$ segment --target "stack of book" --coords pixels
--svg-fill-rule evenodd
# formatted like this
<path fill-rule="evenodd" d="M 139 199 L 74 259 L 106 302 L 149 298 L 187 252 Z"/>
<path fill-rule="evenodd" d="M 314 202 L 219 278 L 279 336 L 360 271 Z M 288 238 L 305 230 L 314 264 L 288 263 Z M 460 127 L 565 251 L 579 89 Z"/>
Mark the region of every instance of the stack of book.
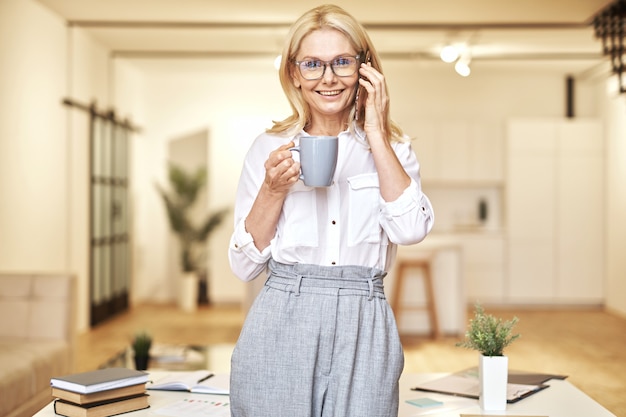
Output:
<path fill-rule="evenodd" d="M 52 389 L 52 395 L 54 399 L 54 410 L 56 414 L 69 417 L 106 417 L 142 409 L 149 407 L 148 396 L 145 388 L 148 381 L 148 373 L 125 368 L 107 368 L 88 372 L 79 373 L 52 378 L 50 382 Z"/>

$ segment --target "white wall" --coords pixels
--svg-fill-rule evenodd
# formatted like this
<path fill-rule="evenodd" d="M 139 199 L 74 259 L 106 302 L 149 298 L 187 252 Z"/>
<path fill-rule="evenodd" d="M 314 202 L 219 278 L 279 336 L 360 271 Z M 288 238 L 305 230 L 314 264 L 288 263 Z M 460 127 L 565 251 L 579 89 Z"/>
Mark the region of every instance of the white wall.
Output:
<path fill-rule="evenodd" d="M 606 273 L 607 277 L 606 304 L 609 309 L 626 317 L 626 258 L 624 254 L 626 246 L 626 223 L 625 219 L 626 205 L 626 94 L 618 95 L 610 93 L 605 103 L 607 143 L 606 158 L 607 193 L 606 210 Z"/>
<path fill-rule="evenodd" d="M 464 78 L 457 75 L 449 64 L 437 63 L 424 64 L 410 61 L 385 61 L 384 67 L 391 94 L 391 110 L 397 121 L 406 127 L 410 136 L 410 129 L 415 120 L 434 118 L 438 120 L 445 119 L 492 120 L 496 123 L 503 123 L 507 117 L 565 117 L 566 90 L 566 69 L 549 69 L 540 64 L 532 65 L 527 63 L 518 67 L 514 65 L 503 67 L 481 66 L 479 62 L 472 66 L 473 71 L 470 77 Z M 577 100 L 576 104 L 578 116 L 597 116 L 597 108 L 585 104 L 594 99 L 595 90 L 588 87 L 584 82 L 578 82 L 576 94 Z"/>
<path fill-rule="evenodd" d="M 2 0 L 0 7 L 0 269 L 16 271 L 67 271 L 69 266 L 68 172 L 68 149 L 65 114 L 61 99 L 66 90 L 66 58 L 65 25 L 46 9 L 33 1 Z"/>

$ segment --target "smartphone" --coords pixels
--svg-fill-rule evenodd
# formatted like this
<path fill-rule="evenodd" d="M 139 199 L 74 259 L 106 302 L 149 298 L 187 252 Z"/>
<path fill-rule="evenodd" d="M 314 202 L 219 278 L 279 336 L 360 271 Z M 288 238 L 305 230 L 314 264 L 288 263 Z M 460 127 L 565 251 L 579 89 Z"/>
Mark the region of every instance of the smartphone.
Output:
<path fill-rule="evenodd" d="M 357 91 L 355 98 L 355 120 L 358 120 L 363 100 L 365 100 L 365 88 L 359 85 L 358 84 Z M 368 50 L 363 57 L 360 58 L 359 68 L 361 63 L 371 63 L 371 58 L 369 50 Z M 359 78 L 365 78 L 359 74 Z"/>

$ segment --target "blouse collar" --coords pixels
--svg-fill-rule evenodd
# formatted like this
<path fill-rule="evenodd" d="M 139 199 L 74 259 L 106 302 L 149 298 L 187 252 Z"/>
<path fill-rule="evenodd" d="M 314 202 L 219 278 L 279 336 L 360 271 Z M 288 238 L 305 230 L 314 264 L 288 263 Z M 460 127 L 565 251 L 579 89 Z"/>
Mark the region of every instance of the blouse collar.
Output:
<path fill-rule="evenodd" d="M 369 149 L 370 147 L 367 138 L 366 134 L 363 128 L 355 121 L 352 125 L 352 129 L 347 129 L 341 132 L 337 135 L 340 136 L 347 134 L 351 136 L 358 142 L 366 148 Z M 304 136 L 312 136 L 303 129 L 293 137 L 294 140 Z M 354 132 L 352 134 L 351 130 Z"/>

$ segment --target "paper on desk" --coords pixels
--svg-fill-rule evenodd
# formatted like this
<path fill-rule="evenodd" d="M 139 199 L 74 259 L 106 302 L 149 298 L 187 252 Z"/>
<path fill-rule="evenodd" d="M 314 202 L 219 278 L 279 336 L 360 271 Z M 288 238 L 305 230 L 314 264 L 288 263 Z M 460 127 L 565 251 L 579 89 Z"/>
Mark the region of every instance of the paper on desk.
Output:
<path fill-rule="evenodd" d="M 489 417 L 489 415 L 477 414 L 460 414 L 460 417 Z M 520 415 L 516 415 L 506 414 L 507 417 L 550 417 L 548 416 L 536 416 Z"/>
<path fill-rule="evenodd" d="M 230 417 L 230 406 L 229 401 L 219 401 L 208 399 L 199 399 L 194 397 L 192 398 L 186 398 L 172 403 L 167 406 L 157 409 L 154 413 L 161 415 L 173 417 Z"/>
<path fill-rule="evenodd" d="M 456 400 L 451 400 L 445 401 L 443 405 L 425 408 L 421 408 L 415 407 L 409 414 L 411 417 L 418 416 L 439 415 L 437 414 L 456 411 L 468 407 L 468 403 L 467 400 L 460 399 Z"/>
<path fill-rule="evenodd" d="M 417 407 L 410 404 L 410 409 L 404 408 L 404 411 L 400 414 L 412 417 L 434 415 L 438 415 L 441 413 L 448 413 L 465 409 L 477 404 L 476 400 L 460 397 L 453 397 L 445 395 L 435 394 L 431 397 L 442 404 L 430 407 Z"/>

